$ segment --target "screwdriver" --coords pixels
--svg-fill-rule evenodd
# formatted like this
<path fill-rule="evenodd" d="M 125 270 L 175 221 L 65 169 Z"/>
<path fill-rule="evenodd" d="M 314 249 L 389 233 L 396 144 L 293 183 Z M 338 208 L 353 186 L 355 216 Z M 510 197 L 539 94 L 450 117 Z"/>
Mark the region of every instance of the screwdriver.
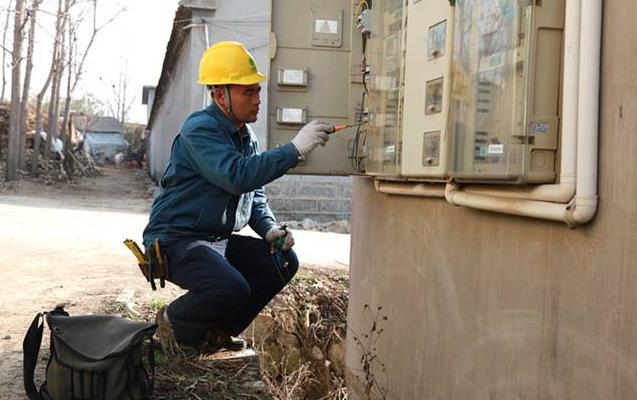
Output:
<path fill-rule="evenodd" d="M 358 126 L 366 123 L 368 121 L 363 121 L 363 122 L 351 124 L 337 125 L 333 125 L 332 130 L 329 132 L 327 133 L 334 133 L 344 129 Z"/>
<path fill-rule="evenodd" d="M 275 242 L 275 247 L 276 245 L 277 250 L 281 250 L 285 242 L 285 234 L 284 236 L 277 238 Z M 282 225 L 279 229 L 285 232 L 286 232 L 287 226 L 288 225 Z"/>

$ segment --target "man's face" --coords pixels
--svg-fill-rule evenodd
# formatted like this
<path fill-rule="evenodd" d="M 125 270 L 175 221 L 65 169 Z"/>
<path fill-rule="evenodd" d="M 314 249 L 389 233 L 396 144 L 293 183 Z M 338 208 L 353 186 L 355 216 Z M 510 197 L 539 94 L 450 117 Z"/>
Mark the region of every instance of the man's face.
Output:
<path fill-rule="evenodd" d="M 252 85 L 233 85 L 229 86 L 229 90 L 232 104 L 232 109 L 233 113 L 239 122 L 244 123 L 251 123 L 256 121 L 259 110 L 260 102 L 260 94 L 261 88 L 260 84 L 256 84 Z"/>

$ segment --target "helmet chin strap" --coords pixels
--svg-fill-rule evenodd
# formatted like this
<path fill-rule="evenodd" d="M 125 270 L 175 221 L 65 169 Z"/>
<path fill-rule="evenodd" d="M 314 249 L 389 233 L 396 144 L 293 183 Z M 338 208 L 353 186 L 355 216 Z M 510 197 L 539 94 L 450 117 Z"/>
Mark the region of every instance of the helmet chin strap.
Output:
<path fill-rule="evenodd" d="M 240 123 L 242 124 L 234 113 L 232 108 L 232 104 L 230 94 L 229 85 L 223 85 L 223 93 L 225 106 L 221 106 L 215 99 L 214 101 L 226 114 L 233 123 Z"/>

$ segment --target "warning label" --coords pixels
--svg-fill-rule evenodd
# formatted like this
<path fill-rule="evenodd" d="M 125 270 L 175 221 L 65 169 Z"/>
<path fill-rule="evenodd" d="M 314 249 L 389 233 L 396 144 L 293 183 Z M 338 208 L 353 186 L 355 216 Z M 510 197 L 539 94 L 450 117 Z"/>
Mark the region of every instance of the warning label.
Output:
<path fill-rule="evenodd" d="M 338 20 L 334 20 L 316 19 L 315 22 L 315 32 L 325 34 L 338 34 Z"/>

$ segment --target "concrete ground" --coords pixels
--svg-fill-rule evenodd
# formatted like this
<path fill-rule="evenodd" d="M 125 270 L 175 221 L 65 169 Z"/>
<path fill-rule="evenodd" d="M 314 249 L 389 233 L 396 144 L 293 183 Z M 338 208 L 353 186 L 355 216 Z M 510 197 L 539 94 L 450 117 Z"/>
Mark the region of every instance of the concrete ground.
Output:
<path fill-rule="evenodd" d="M 171 285 L 154 293 L 142 277 L 131 255 L 122 243 L 126 237 L 140 241 L 142 231 L 147 221 L 147 210 L 151 203 L 152 190 L 140 177 L 125 171 L 107 171 L 106 176 L 84 181 L 78 185 L 61 190 L 50 188 L 46 190 L 26 184 L 0 194 L 0 315 L 0 400 L 24 398 L 22 386 L 21 343 L 28 326 L 35 313 L 53 308 L 56 304 L 65 303 L 70 314 L 97 313 L 105 303 L 111 302 L 123 294 L 137 302 L 150 302 L 158 299 L 169 300 L 180 294 L 180 289 Z M 294 231 L 297 252 L 303 264 L 346 269 L 349 262 L 349 235 L 318 232 Z"/>

